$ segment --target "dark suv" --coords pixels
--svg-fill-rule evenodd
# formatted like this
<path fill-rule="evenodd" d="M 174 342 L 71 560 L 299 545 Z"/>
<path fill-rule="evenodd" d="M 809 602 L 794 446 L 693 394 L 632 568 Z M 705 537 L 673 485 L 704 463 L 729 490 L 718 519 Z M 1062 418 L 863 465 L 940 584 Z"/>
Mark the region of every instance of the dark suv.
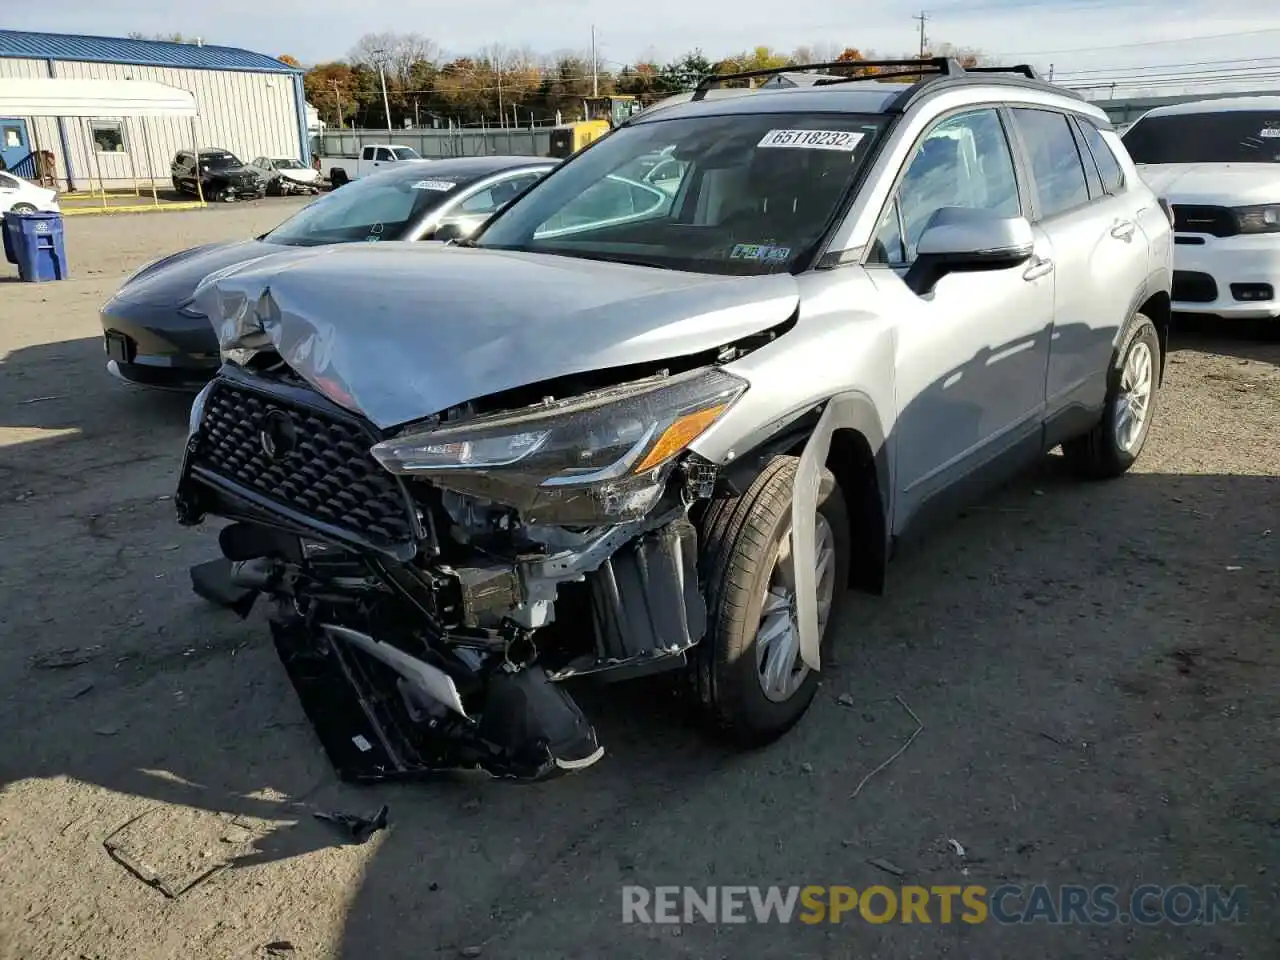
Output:
<path fill-rule="evenodd" d="M 267 181 L 261 174 L 248 167 L 232 153 L 223 149 L 212 148 L 199 150 L 197 163 L 195 151 L 182 150 L 176 154 L 171 166 L 172 183 L 178 193 L 200 194 L 207 200 L 233 201 L 239 199 L 257 199 L 266 195 Z"/>

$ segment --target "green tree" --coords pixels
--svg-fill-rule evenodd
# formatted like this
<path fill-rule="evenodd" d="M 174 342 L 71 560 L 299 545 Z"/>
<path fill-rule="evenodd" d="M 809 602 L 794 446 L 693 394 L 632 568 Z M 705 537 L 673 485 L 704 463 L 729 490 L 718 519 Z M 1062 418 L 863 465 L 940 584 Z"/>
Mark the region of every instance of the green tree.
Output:
<path fill-rule="evenodd" d="M 667 93 L 675 93 L 693 88 L 704 77 L 712 73 L 712 65 L 699 47 L 671 61 L 662 68 L 660 75 L 661 84 Z"/>

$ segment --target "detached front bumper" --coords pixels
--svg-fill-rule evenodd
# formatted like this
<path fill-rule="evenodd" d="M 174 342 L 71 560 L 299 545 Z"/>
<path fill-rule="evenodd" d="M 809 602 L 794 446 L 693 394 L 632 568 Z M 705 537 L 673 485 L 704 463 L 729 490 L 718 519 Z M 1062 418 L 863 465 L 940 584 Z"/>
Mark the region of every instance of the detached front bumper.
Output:
<path fill-rule="evenodd" d="M 1280 318 L 1280 235 L 1268 234 L 1219 237 L 1204 234 L 1178 233 L 1175 237 L 1175 269 L 1173 281 L 1172 308 L 1175 312 L 1208 315 L 1226 319 L 1254 320 Z"/>

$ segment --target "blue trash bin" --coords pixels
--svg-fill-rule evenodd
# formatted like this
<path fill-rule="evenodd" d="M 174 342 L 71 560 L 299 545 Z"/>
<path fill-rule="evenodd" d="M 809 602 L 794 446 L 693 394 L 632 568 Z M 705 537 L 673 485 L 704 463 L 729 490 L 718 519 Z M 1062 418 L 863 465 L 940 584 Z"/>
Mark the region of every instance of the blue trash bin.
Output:
<path fill-rule="evenodd" d="M 4 218 L 4 228 L 8 243 L 12 248 L 22 282 L 41 282 L 67 279 L 67 268 L 62 215 L 58 213 L 42 212 L 16 214 L 9 211 Z"/>
<path fill-rule="evenodd" d="M 19 262 L 10 237 L 9 231 L 5 224 L 7 219 L 8 214 L 0 214 L 0 236 L 3 240 L 3 247 L 5 258 L 7 262 L 15 265 Z"/>

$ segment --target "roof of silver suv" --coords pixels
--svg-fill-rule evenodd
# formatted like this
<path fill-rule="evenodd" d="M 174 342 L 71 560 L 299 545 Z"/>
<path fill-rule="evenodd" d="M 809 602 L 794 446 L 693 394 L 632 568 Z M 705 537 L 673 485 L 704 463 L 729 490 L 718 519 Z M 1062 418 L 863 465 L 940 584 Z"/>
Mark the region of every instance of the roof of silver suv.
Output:
<path fill-rule="evenodd" d="M 724 114 L 725 100 L 734 100 L 733 112 L 758 113 L 777 111 L 837 110 L 854 113 L 903 113 L 923 97 L 960 88 L 1015 90 L 1033 90 L 1058 96 L 1075 109 L 1105 117 L 1074 91 L 1046 82 L 1029 65 L 966 68 L 950 57 L 921 60 L 830 62 L 708 76 L 702 79 L 693 91 L 674 95 L 633 116 L 627 123 L 637 124 L 656 119 L 656 115 L 690 117 Z M 802 87 L 732 88 L 722 86 L 727 82 L 761 79 L 780 74 L 852 67 L 860 69 L 874 68 L 882 71 L 874 75 L 821 79 Z"/>

